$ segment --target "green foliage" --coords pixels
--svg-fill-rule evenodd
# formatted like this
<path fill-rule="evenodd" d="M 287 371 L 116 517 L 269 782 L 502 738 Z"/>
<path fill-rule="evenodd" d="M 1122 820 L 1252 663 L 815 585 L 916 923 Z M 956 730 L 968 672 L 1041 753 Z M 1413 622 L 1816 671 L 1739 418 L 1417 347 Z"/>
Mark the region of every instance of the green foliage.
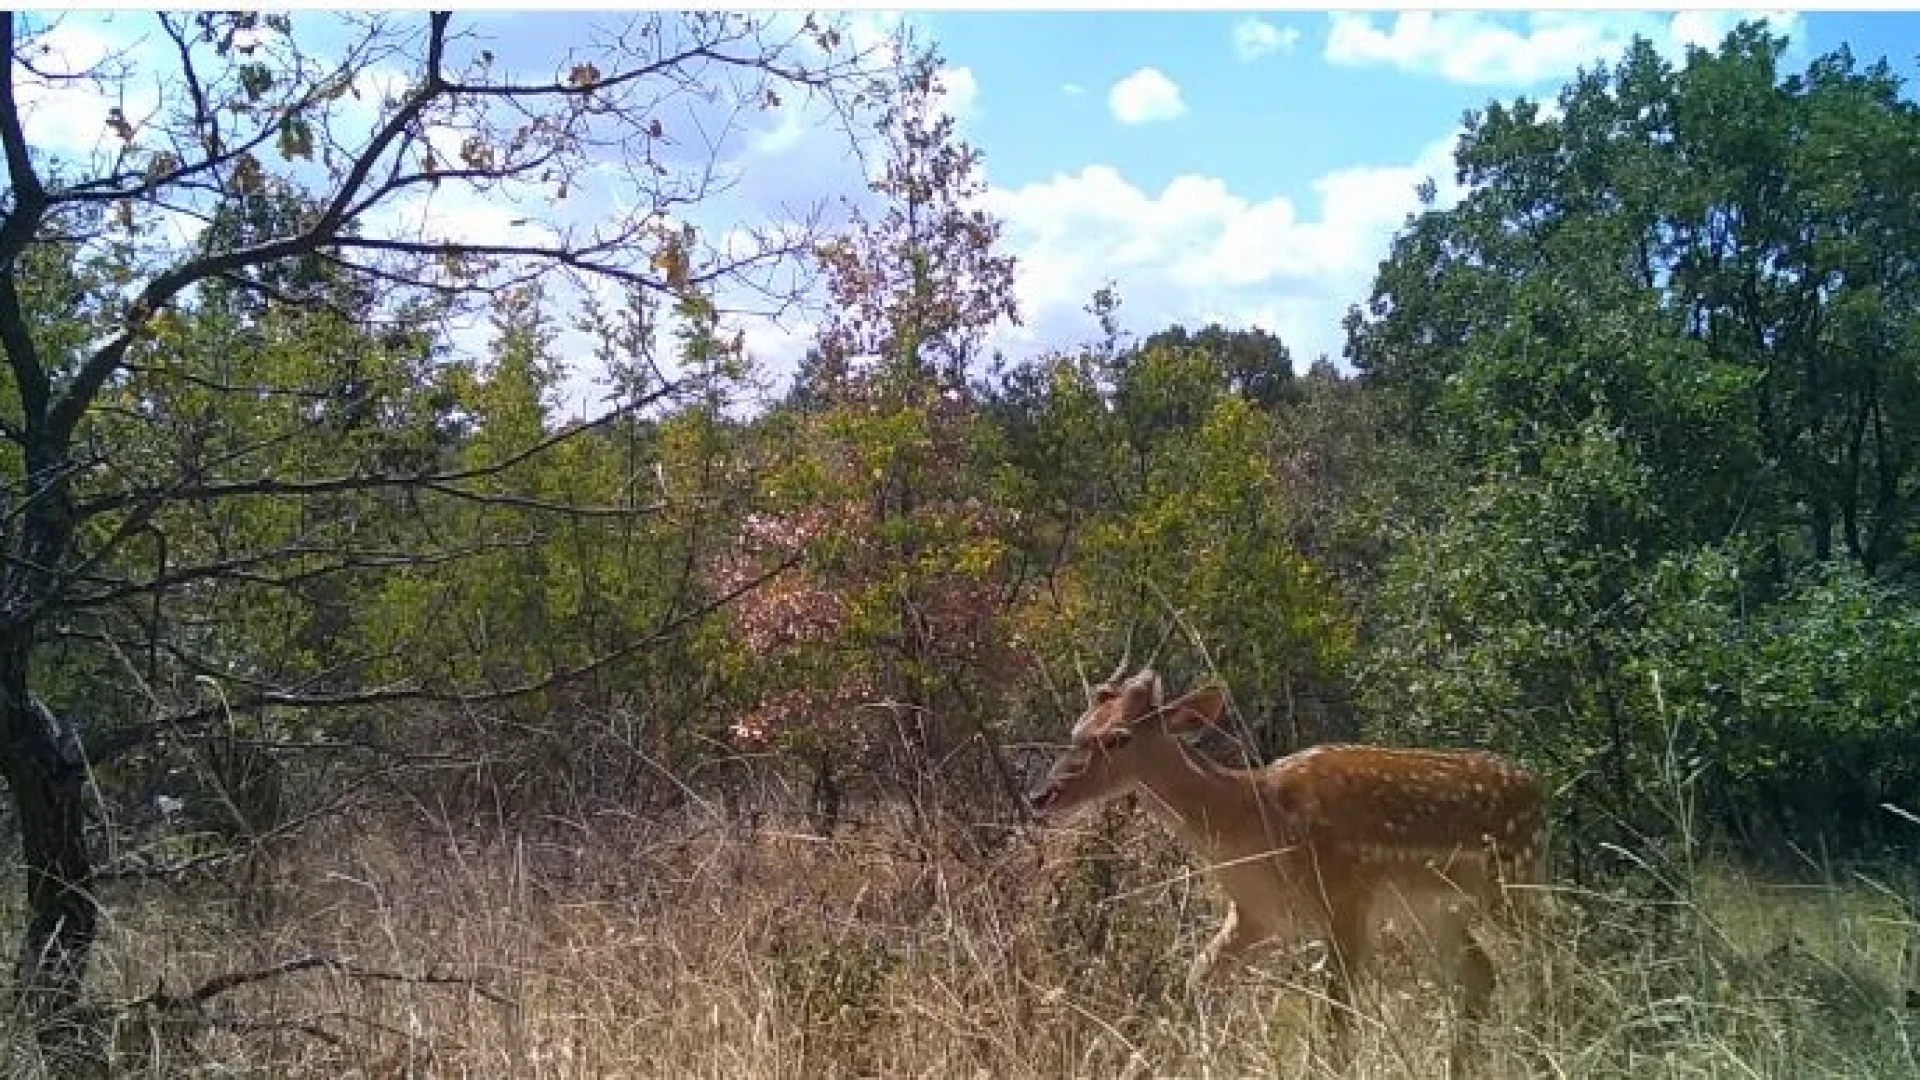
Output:
<path fill-rule="evenodd" d="M 1654 519 L 1651 476 L 1616 431 L 1589 424 L 1563 440 L 1517 452 L 1449 502 L 1434 527 L 1409 536 L 1387 570 L 1374 610 L 1376 638 L 1361 679 L 1365 709 L 1382 737 L 1421 744 L 1496 746 L 1544 766 L 1557 781 L 1570 781 L 1598 763 L 1605 767 L 1599 792 L 1608 812 L 1633 827 L 1651 827 L 1634 811 L 1641 789 L 1659 777 L 1650 757 L 1663 743 L 1624 660 L 1636 654 L 1651 559 L 1637 538 Z"/>
<path fill-rule="evenodd" d="M 1775 595 L 1754 589 L 1742 569 L 1755 561 L 1737 547 L 1716 545 L 1660 550 L 1657 475 L 1630 459 L 1630 443 L 1616 432 L 1589 425 L 1568 441 L 1542 449 L 1536 471 L 1500 467 L 1450 502 L 1438 526 L 1412 535 L 1390 565 L 1374 607 L 1374 639 L 1361 667 L 1363 700 L 1375 734 L 1397 742 L 1498 746 L 1540 766 L 1563 795 L 1558 808 L 1589 839 L 1610 835 L 1635 844 L 1675 828 L 1667 803 L 1675 770 L 1696 778 L 1709 819 L 1755 851 L 1816 833 L 1849 845 L 1899 836 L 1901 822 L 1878 804 L 1908 805 L 1920 781 L 1909 767 L 1920 728 L 1911 673 L 1916 643 L 1912 598 L 1841 565 Z"/>
<path fill-rule="evenodd" d="M 1287 484 L 1275 459 L 1276 417 L 1237 390 L 1217 351 L 1151 343 L 1102 361 L 1096 356 L 1048 358 L 1004 372 L 989 408 L 1005 436 L 1008 465 L 1000 488 L 1026 529 L 1019 556 L 1024 578 L 1036 585 L 1019 616 L 1021 641 L 1034 649 L 1042 672 L 1053 672 L 1051 687 L 1035 686 L 1030 700 L 1048 711 L 1081 706 L 1061 699 L 1060 676 L 1090 664 L 1103 676 L 1126 641 L 1172 641 L 1175 651 L 1158 660 L 1176 681 L 1215 673 L 1232 687 L 1242 715 L 1265 749 L 1297 745 L 1302 737 L 1292 700 L 1295 690 L 1338 683 L 1355 642 L 1355 622 L 1325 571 L 1301 556 L 1287 502 Z M 1117 652 L 1088 659 L 1084 652 L 1096 641 Z M 1102 392 L 1097 372 L 1113 371 L 1112 389 Z"/>
<path fill-rule="evenodd" d="M 1673 829 L 1652 800 L 1674 768 L 1701 776 L 1715 823 L 1757 844 L 1769 837 L 1871 833 L 1874 799 L 1907 799 L 1911 774 L 1867 761 L 1910 758 L 1911 708 L 1895 673 L 1907 656 L 1913 491 L 1920 487 L 1912 328 L 1920 323 L 1910 255 L 1920 247 L 1909 188 L 1920 162 L 1920 114 L 1883 64 L 1860 70 L 1845 51 L 1815 60 L 1803 75 L 1779 71 L 1784 41 L 1748 25 L 1675 67 L 1640 42 L 1614 67 L 1585 72 L 1561 93 L 1556 117 L 1523 100 L 1472 113 L 1456 158 L 1468 192 L 1455 208 L 1430 208 L 1397 239 L 1366 310 L 1349 317 L 1350 355 L 1386 403 L 1405 448 L 1436 458 L 1419 481 L 1374 480 L 1366 517 L 1396 530 L 1370 615 L 1361 683 L 1375 732 L 1397 739 L 1503 745 L 1564 784 L 1563 812 L 1626 839 Z"/>
<path fill-rule="evenodd" d="M 1154 620 L 1155 598 L 1168 600 L 1213 651 L 1212 659 L 1245 703 L 1278 692 L 1274 682 L 1296 669 L 1319 673 L 1338 672 L 1351 642 L 1351 631 L 1322 574 L 1293 551 L 1284 533 L 1278 484 L 1266 452 L 1269 425 L 1242 398 L 1221 394 L 1181 439 L 1169 438 L 1162 452 L 1149 459 L 1144 486 L 1131 510 L 1090 527 L 1082 549 L 1091 588 L 1108 597 L 1137 596 L 1127 616 Z"/>
<path fill-rule="evenodd" d="M 213 673 L 252 685 L 313 684 L 342 661 L 335 638 L 348 623 L 357 577 L 392 557 L 398 508 L 376 492 L 342 490 L 293 499 L 276 488 L 428 468 L 439 462 L 454 422 L 423 307 L 399 313 L 380 330 L 368 327 L 369 309 L 256 307 L 215 289 L 200 303 L 164 312 L 128 353 L 125 375 L 107 384 L 76 435 L 84 444 L 115 447 L 111 465 L 80 477 L 73 492 L 89 515 L 78 542 L 106 560 L 97 579 L 75 590 L 58 631 L 113 641 L 144 687 L 110 679 L 105 685 L 48 688 L 51 694 L 109 718 L 144 715 L 155 692 L 194 699 L 193 679 Z M 129 691 L 118 707 L 106 707 L 116 685 Z"/>
<path fill-rule="evenodd" d="M 1687 733 L 1705 767 L 1714 810 L 1754 850 L 1771 851 L 1780 839 L 1818 835 L 1846 851 L 1903 837 L 1920 793 L 1920 690 L 1911 675 L 1920 659 L 1920 609 L 1906 591 L 1870 581 L 1851 568 L 1839 566 L 1796 582 L 1779 600 L 1743 618 L 1736 578 L 1727 566 L 1712 589 L 1696 594 L 1658 640 L 1667 698 L 1687 703 L 1698 722 Z"/>
<path fill-rule="evenodd" d="M 1674 503 L 1664 520 L 1701 541 L 1737 529 L 1778 548 L 1777 577 L 1793 562 L 1842 554 L 1876 574 L 1901 566 L 1916 485 L 1915 366 L 1903 360 L 1920 307 L 1911 260 L 1891 255 L 1920 245 L 1907 188 L 1920 162 L 1920 115 L 1883 64 L 1861 71 L 1845 51 L 1816 60 L 1805 75 L 1782 77 L 1776 67 L 1784 42 L 1748 25 L 1733 33 L 1717 52 L 1696 51 L 1676 70 L 1641 42 L 1614 68 L 1588 71 L 1561 93 L 1557 118 L 1524 101 L 1472 114 L 1457 159 L 1469 192 L 1457 208 L 1430 211 L 1397 241 L 1365 314 L 1349 320 L 1355 364 L 1396 395 L 1419 436 L 1478 462 L 1535 423 L 1561 427 L 1598 414 L 1623 427 Z"/>
<path fill-rule="evenodd" d="M 1230 390 L 1264 408 L 1270 409 L 1293 397 L 1295 382 L 1291 352 L 1280 339 L 1258 327 L 1232 331 L 1214 322 L 1195 333 L 1178 324 L 1142 340 L 1141 350 L 1150 352 L 1158 348 L 1196 349 L 1212 357 L 1222 368 Z"/>

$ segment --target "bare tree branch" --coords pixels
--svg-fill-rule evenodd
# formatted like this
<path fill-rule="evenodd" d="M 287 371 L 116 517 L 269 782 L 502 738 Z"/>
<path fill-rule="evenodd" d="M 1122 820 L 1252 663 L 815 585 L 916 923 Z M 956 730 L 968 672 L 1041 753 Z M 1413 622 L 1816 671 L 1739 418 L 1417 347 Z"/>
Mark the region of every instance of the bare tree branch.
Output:
<path fill-rule="evenodd" d="M 31 222 L 44 202 L 46 191 L 32 165 L 15 91 L 13 68 L 16 45 L 16 14 L 6 13 L 6 17 L 0 20 L 0 52 L 8 66 L 5 76 L 0 79 L 0 145 L 4 150 L 14 204 L 7 223 L 11 226 L 15 214 Z M 8 235 L 0 245 L 0 263 L 10 263 L 26 238 Z M 33 225 L 25 227 L 29 237 Z"/>
<path fill-rule="evenodd" d="M 192 259 L 153 278 L 130 307 L 127 328 L 102 345 L 88 358 L 53 405 L 47 425 L 53 437 L 64 442 L 109 375 L 119 366 L 128 347 L 149 319 L 187 287 L 205 279 L 308 253 L 324 245 L 339 232 L 357 192 L 387 148 L 414 123 L 441 89 L 440 70 L 449 12 L 431 14 L 425 85 L 385 122 L 339 185 L 335 195 L 312 226 L 298 235 Z"/>
<path fill-rule="evenodd" d="M 0 342 L 6 349 L 21 401 L 26 428 L 33 429 L 44 410 L 51 389 L 35 343 L 23 318 L 12 270 L 37 231 L 46 208 L 46 191 L 30 159 L 15 91 L 13 65 L 17 14 L 0 12 L 0 61 L 8 66 L 0 76 L 0 147 L 4 147 L 12 202 L 0 223 Z"/>
<path fill-rule="evenodd" d="M 678 391 L 678 387 L 668 386 L 624 404 L 592 419 L 569 424 L 519 450 L 496 461 L 469 468 L 428 474 L 340 476 L 307 481 L 263 479 L 220 483 L 186 484 L 118 492 L 83 502 L 75 510 L 83 518 L 154 502 L 200 502 L 247 496 L 308 496 L 400 488 L 435 488 L 499 475 L 587 432 L 606 427 Z M 479 493 L 444 491 L 464 497 L 477 497 Z"/>
<path fill-rule="evenodd" d="M 510 1004 L 509 999 L 480 985 L 474 979 L 431 972 L 415 975 L 364 967 L 355 962 L 328 954 L 309 954 L 262 969 L 226 973 L 208 980 L 184 994 L 169 994 L 162 987 L 146 997 L 124 1004 L 118 1011 L 149 1009 L 165 1012 L 198 1010 L 214 998 L 241 988 L 309 971 L 324 970 L 352 979 L 403 983 L 413 985 L 440 985 L 461 986 L 495 1003 Z"/>
<path fill-rule="evenodd" d="M 424 568 L 452 564 L 486 553 L 523 549 L 535 541 L 525 536 L 504 539 L 479 541 L 456 548 L 432 551 L 401 550 L 361 551 L 330 545 L 308 545 L 294 544 L 207 563 L 173 568 L 164 573 L 143 579 L 108 578 L 97 575 L 76 576 L 77 580 L 108 587 L 102 592 L 75 592 L 67 604 L 74 611 L 98 608 L 133 598 L 204 581 L 222 580 L 273 588 L 287 588 L 327 576 L 358 570 Z M 284 575 L 257 573 L 257 568 L 306 559 L 324 559 L 319 565 Z"/>
<path fill-rule="evenodd" d="M 582 664 L 504 688 L 474 692 L 448 691 L 417 685 L 397 685 L 336 694 L 293 694 L 268 691 L 249 696 L 243 703 L 226 707 L 243 708 L 265 705 L 301 708 L 341 708 L 415 701 L 468 705 L 494 703 L 532 695 L 583 677 L 663 643 L 796 566 L 802 556 L 797 550 L 772 568 L 693 609 L 669 616 L 653 631 Z M 196 710 L 183 716 L 193 716 L 207 710 Z"/>
<path fill-rule="evenodd" d="M 795 551 L 761 574 L 689 610 L 668 614 L 652 631 L 581 664 L 506 687 L 482 691 L 443 690 L 416 684 L 384 686 L 331 694 L 291 692 L 259 686 L 235 699 L 166 714 L 152 721 L 95 733 L 86 741 L 88 757 L 97 764 L 111 761 L 167 731 L 190 730 L 234 712 L 265 706 L 323 710 L 421 702 L 468 706 L 498 703 L 534 695 L 583 678 L 630 657 L 652 649 L 720 611 L 798 565 L 803 553 Z M 188 666 L 209 676 L 235 682 L 229 672 L 213 670 L 213 665 L 189 662 Z"/>

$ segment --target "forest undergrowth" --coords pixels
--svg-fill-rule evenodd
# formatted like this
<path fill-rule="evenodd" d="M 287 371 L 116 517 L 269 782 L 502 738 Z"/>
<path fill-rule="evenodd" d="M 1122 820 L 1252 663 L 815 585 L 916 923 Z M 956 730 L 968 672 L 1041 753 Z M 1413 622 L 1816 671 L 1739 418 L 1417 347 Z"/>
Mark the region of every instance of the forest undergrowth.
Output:
<path fill-rule="evenodd" d="M 1314 948 L 1272 954 L 1230 988 L 1193 1007 L 1181 991 L 1186 965 L 1218 920 L 1218 898 L 1174 841 L 1123 805 L 1064 829 L 999 831 L 917 825 L 907 813 L 875 809 L 823 838 L 802 819 L 753 819 L 700 810 L 649 819 L 612 813 L 507 831 L 412 819 L 364 820 L 312 835 L 244 888 L 210 879 L 177 887 L 123 886 L 111 893 L 93 989 L 117 1076 L 453 1077 L 1192 1076 L 1335 1075 L 1318 1055 Z M 1907 1076 L 1920 1064 L 1920 1021 L 1903 956 L 1916 929 L 1894 882 L 1867 872 L 1827 871 L 1776 884 L 1704 859 L 1678 880 L 1643 856 L 1608 887 L 1553 886 L 1536 934 L 1492 943 L 1504 977 L 1480 1045 L 1485 1076 Z M 1444 1076 L 1447 1008 L 1417 955 L 1389 952 L 1369 990 L 1354 1076 Z M 29 1039 L 3 1037 L 13 1075 L 34 1075 Z"/>

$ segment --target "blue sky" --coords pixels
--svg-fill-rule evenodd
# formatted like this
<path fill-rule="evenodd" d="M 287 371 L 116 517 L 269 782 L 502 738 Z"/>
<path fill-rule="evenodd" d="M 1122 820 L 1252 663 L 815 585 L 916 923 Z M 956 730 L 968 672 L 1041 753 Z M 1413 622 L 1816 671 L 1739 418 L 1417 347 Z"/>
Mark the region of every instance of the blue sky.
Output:
<path fill-rule="evenodd" d="M 1259 325 L 1287 339 L 1302 366 L 1321 353 L 1339 356 L 1341 313 L 1364 297 L 1393 232 L 1415 206 L 1414 187 L 1430 176 L 1450 195 L 1452 142 L 1465 110 L 1523 94 L 1549 100 L 1578 67 L 1616 58 L 1637 33 L 1677 61 L 1688 44 L 1716 45 L 1741 14 L 1628 12 L 1337 14 L 1306 12 L 1057 13 L 973 11 L 851 15 L 853 36 L 877 43 L 903 16 L 943 51 L 947 106 L 986 158 L 987 206 L 1004 220 L 1026 325 L 999 333 L 995 343 L 1013 353 L 1076 345 L 1094 334 L 1085 307 L 1094 289 L 1111 280 L 1119 289 L 1126 329 L 1144 334 L 1172 322 Z M 789 102 L 771 112 L 753 112 L 725 139 L 723 157 L 738 186 L 692 214 L 711 236 L 747 224 L 780 224 L 793 207 L 859 190 L 862 168 L 801 103 Z M 1846 43 L 1863 63 L 1886 57 L 1905 78 L 1920 74 L 1920 14 L 1803 12 L 1771 15 L 1773 26 L 1793 38 L 1787 69 Z M 518 69 L 548 77 L 620 13 L 468 12 L 459 17 Z M 496 234 L 537 227 L 540 214 L 483 194 L 445 190 L 431 206 L 391 207 L 377 224 L 415 228 L 411 213 L 442 231 Z M 779 321 L 742 319 L 749 345 L 771 377 L 789 371 L 812 335 L 813 319 L 801 311 Z M 104 100 L 44 103 L 29 135 L 56 152 L 79 154 L 100 143 L 99 129 L 69 119 L 104 112 Z M 61 31 L 74 58 L 151 30 L 151 16 L 125 13 L 108 23 L 82 15 Z M 577 196 L 555 212 L 580 223 L 611 212 L 620 196 L 611 186 L 599 199 Z M 369 84 L 404 84 L 402 66 L 368 73 Z M 302 14 L 324 44 L 331 15 Z M 377 94 L 342 105 L 371 114 Z M 596 374 L 580 361 L 582 384 Z"/>
<path fill-rule="evenodd" d="M 1304 196 L 1310 180 L 1342 167 L 1408 162 L 1463 113 L 1493 98 L 1552 95 L 1578 65 L 1613 55 L 1635 29 L 1658 42 L 1715 40 L 1739 18 L 1737 13 L 1695 13 L 1677 27 L 1671 14 L 1561 12 L 1537 16 L 1456 12 L 1430 15 L 1205 12 L 1021 13 L 970 12 L 915 16 L 938 40 L 950 63 L 972 72 L 979 106 L 969 132 L 987 152 L 997 182 L 1020 186 L 1095 160 L 1112 164 L 1136 183 L 1157 188 L 1182 172 L 1219 177 L 1236 191 L 1281 190 Z M 1920 46 L 1920 13 L 1820 13 L 1773 13 L 1770 19 L 1796 41 L 1790 67 L 1845 43 L 1865 60 L 1885 56 L 1911 74 Z M 1114 83 L 1150 67 L 1178 86 L 1186 111 L 1169 121 L 1130 126 L 1115 119 L 1107 97 Z M 1389 36 L 1386 43 L 1356 35 L 1353 26 Z M 1444 48 L 1457 57 L 1452 71 L 1435 51 Z M 1336 26 L 1349 27 L 1330 57 Z M 1483 49 L 1481 62 L 1457 55 Z M 1235 36 L 1254 44 L 1238 52 Z"/>
<path fill-rule="evenodd" d="M 970 13 L 918 15 L 971 90 L 965 132 L 985 153 L 997 203 L 1026 272 L 1021 286 L 1038 339 L 1059 338 L 1086 321 L 1070 298 L 1090 291 L 1103 273 L 1116 280 L 1133 329 L 1148 330 L 1171 319 L 1262 323 L 1294 344 L 1298 363 L 1340 349 L 1340 312 L 1364 295 L 1393 230 L 1415 204 L 1411 185 L 1429 174 L 1446 189 L 1451 178 L 1449 146 L 1465 110 L 1521 95 L 1550 99 L 1578 67 L 1616 57 L 1636 32 L 1678 61 L 1688 44 L 1716 45 L 1741 14 L 1627 12 L 1332 14 L 1308 12 Z M 1788 70 L 1845 43 L 1864 62 L 1886 57 L 1903 76 L 1919 75 L 1920 13 L 1772 13 L 1770 23 L 1792 39 Z"/>

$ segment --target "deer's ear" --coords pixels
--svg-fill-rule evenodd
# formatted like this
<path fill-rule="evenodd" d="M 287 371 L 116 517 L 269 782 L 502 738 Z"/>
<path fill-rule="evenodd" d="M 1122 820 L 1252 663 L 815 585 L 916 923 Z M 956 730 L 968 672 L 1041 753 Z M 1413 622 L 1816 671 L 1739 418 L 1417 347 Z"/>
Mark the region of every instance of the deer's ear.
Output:
<path fill-rule="evenodd" d="M 1138 723 L 1152 714 L 1161 705 L 1163 692 L 1159 676 L 1150 669 L 1144 668 L 1119 686 L 1121 720 L 1127 723 Z"/>
<path fill-rule="evenodd" d="M 1160 708 L 1156 714 L 1168 732 L 1177 735 L 1187 734 L 1215 724 L 1221 716 L 1225 705 L 1225 689 L 1217 684 L 1199 687 Z"/>
<path fill-rule="evenodd" d="M 1157 706 L 1163 699 L 1164 691 L 1160 676 L 1150 667 L 1143 667 L 1127 680 L 1127 685 L 1139 692 L 1149 695 L 1151 701 Z"/>

